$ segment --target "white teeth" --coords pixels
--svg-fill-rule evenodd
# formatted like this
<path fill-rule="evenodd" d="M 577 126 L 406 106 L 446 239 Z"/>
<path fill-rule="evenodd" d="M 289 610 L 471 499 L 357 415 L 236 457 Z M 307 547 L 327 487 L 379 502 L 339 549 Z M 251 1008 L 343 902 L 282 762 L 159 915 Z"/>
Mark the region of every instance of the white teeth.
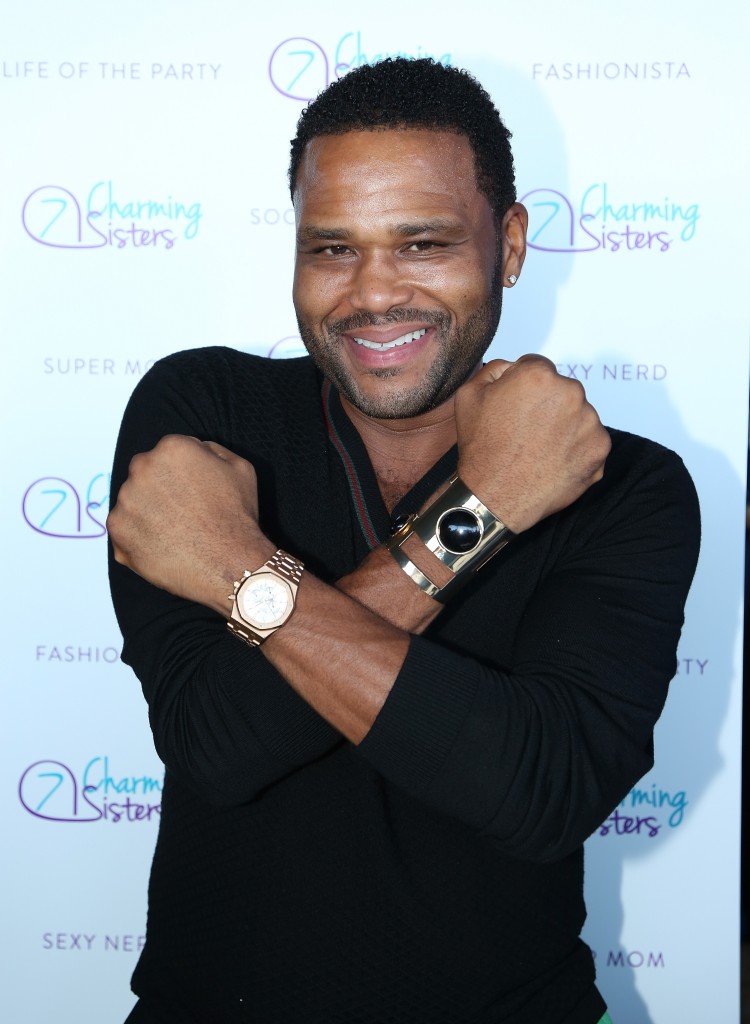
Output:
<path fill-rule="evenodd" d="M 359 338 L 353 338 L 357 344 L 367 348 L 379 351 L 384 351 L 410 343 L 414 340 L 420 338 L 426 333 L 427 329 L 423 328 L 406 334 L 392 341 L 383 344 Z"/>

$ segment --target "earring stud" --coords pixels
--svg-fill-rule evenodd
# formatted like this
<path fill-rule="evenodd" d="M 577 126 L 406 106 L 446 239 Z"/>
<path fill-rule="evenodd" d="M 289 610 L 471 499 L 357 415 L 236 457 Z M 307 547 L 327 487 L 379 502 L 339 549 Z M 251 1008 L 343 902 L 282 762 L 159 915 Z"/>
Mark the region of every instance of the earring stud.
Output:
<path fill-rule="evenodd" d="M 515 285 L 518 279 L 516 275 L 512 274 L 510 275 L 509 275 L 507 279 L 508 283 L 512 286 Z"/>

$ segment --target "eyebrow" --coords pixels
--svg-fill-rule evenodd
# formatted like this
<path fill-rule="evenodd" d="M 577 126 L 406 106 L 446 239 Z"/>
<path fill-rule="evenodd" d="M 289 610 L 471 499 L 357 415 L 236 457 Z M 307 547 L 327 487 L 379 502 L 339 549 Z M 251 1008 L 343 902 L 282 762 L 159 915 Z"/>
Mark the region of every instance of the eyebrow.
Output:
<path fill-rule="evenodd" d="M 299 241 L 311 241 L 326 240 L 343 241 L 348 240 L 351 236 L 349 231 L 343 228 L 329 227 L 321 227 L 314 225 L 308 225 L 297 231 L 297 237 Z"/>
<path fill-rule="evenodd" d="M 395 235 L 402 238 L 428 234 L 440 234 L 461 232 L 462 228 L 460 224 L 450 219 L 436 218 L 430 220 L 400 224 L 395 227 L 394 232 Z"/>
<path fill-rule="evenodd" d="M 391 233 L 398 238 L 405 238 L 435 234 L 457 233 L 462 230 L 461 225 L 455 221 L 448 219 L 437 218 L 423 221 L 402 223 L 394 226 Z M 298 241 L 303 242 L 328 240 L 329 241 L 347 241 L 351 238 L 352 234 L 348 229 L 340 227 L 328 227 L 313 225 L 306 225 L 299 230 L 297 234 Z"/>

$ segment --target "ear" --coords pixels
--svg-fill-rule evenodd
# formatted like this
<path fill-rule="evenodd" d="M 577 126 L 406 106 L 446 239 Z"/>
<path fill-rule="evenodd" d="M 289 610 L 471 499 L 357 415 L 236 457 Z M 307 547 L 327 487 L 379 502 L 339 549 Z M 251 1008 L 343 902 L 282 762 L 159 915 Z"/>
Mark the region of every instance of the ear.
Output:
<path fill-rule="evenodd" d="M 502 246 L 502 286 L 511 288 L 519 278 L 525 258 L 526 252 L 526 237 L 528 225 L 528 214 L 526 209 L 521 203 L 513 203 L 504 215 L 500 231 Z"/>

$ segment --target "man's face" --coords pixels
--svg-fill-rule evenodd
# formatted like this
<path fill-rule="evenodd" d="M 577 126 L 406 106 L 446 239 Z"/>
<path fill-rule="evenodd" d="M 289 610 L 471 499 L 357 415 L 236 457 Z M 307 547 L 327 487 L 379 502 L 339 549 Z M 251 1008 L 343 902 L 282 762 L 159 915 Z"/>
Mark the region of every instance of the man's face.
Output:
<path fill-rule="evenodd" d="M 296 183 L 297 253 L 293 295 L 301 336 L 312 358 L 346 398 L 369 417 L 388 419 L 414 417 L 444 402 L 474 370 L 494 336 L 500 313 L 502 289 L 499 228 L 486 197 L 477 190 L 473 153 L 466 137 L 452 133 L 423 130 L 387 130 L 318 137 L 308 145 Z"/>

